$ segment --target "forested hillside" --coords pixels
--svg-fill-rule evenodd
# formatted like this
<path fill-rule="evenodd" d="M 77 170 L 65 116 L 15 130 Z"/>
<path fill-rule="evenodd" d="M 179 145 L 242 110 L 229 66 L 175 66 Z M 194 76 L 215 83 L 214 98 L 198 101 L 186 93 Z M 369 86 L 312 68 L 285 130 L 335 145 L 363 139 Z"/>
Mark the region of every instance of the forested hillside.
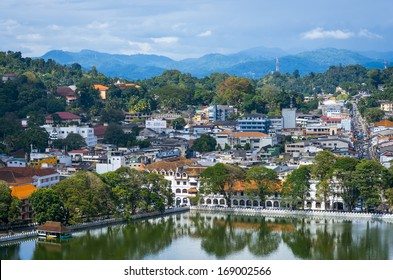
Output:
<path fill-rule="evenodd" d="M 194 106 L 209 105 L 215 103 L 233 105 L 238 109 L 240 114 L 255 112 L 274 115 L 279 114 L 281 109 L 290 106 L 291 98 L 298 111 L 306 113 L 317 108 L 318 99 L 305 103 L 303 97 L 324 93 L 331 93 L 341 98 L 348 98 L 362 90 L 372 94 L 361 105 L 360 110 L 372 107 L 378 107 L 377 100 L 393 100 L 393 68 L 381 69 L 367 69 L 359 65 L 334 66 L 324 73 L 311 73 L 301 77 L 296 69 L 292 74 L 282 74 L 278 72 L 266 75 L 260 79 L 241 78 L 224 73 L 214 73 L 201 79 L 177 70 L 167 70 L 161 75 L 148 79 L 132 81 L 120 80 L 123 82 L 134 83 L 140 86 L 121 89 L 114 84 L 119 78 L 109 78 L 98 72 L 95 67 L 88 71 L 83 71 L 78 63 L 68 66 L 61 65 L 52 60 L 24 58 L 20 52 L 0 52 L 0 75 L 15 73 L 15 79 L 0 83 L 0 135 L 3 145 L 13 142 L 13 149 L 27 146 L 29 142 L 33 142 L 39 138 L 23 135 L 20 119 L 28 117 L 30 130 L 44 123 L 44 115 L 60 111 L 68 111 L 82 116 L 84 121 L 107 122 L 117 122 L 123 119 L 123 112 L 128 111 L 150 112 L 155 111 L 178 111 L 190 109 Z M 57 87 L 76 85 L 77 101 L 67 106 L 65 99 L 56 95 Z M 101 84 L 109 87 L 105 102 L 100 99 L 98 90 L 94 89 L 93 84 Z M 340 96 L 336 90 L 338 86 L 349 92 L 349 96 Z M 377 89 L 379 85 L 384 85 L 383 91 Z M 39 143 L 33 143 L 40 147 Z"/>

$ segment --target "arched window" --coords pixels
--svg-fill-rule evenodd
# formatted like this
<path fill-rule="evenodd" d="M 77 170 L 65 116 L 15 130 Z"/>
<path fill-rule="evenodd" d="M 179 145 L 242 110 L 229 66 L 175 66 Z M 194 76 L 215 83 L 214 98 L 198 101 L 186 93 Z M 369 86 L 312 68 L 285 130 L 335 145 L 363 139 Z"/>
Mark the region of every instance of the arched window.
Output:
<path fill-rule="evenodd" d="M 199 203 L 202 204 L 206 203 L 205 202 L 204 198 L 201 198 Z"/>
<path fill-rule="evenodd" d="M 272 207 L 272 202 L 271 201 L 267 201 L 266 206 L 267 207 Z"/>
<path fill-rule="evenodd" d="M 214 199 L 213 202 L 214 205 L 217 205 L 218 203 L 218 199 Z"/>
<path fill-rule="evenodd" d="M 307 201 L 306 206 L 307 208 L 311 208 L 312 205 L 310 201 Z"/>
<path fill-rule="evenodd" d="M 240 200 L 240 206 L 244 206 L 245 205 L 245 201 L 244 200 Z"/>
<path fill-rule="evenodd" d="M 225 200 L 224 199 L 220 199 L 220 202 L 219 200 L 220 205 L 225 205 Z"/>
<path fill-rule="evenodd" d="M 309 198 L 311 197 L 311 194 L 308 192 L 307 191 L 306 197 Z"/>
<path fill-rule="evenodd" d="M 256 207 L 259 205 L 258 201 L 256 200 L 253 201 L 253 206 Z"/>
<path fill-rule="evenodd" d="M 265 207 L 265 202 L 264 201 L 260 201 L 260 205 L 261 207 Z"/>
<path fill-rule="evenodd" d="M 188 203 L 188 199 L 187 198 L 183 198 L 183 203 L 187 204 Z"/>
<path fill-rule="evenodd" d="M 187 189 L 183 189 L 182 192 L 183 193 L 187 193 Z"/>
<path fill-rule="evenodd" d="M 181 189 L 177 188 L 179 189 L 176 189 L 176 193 L 181 193 Z"/>
<path fill-rule="evenodd" d="M 234 206 L 238 206 L 239 204 L 238 200 L 234 199 L 236 200 L 233 200 L 233 204 Z"/>
<path fill-rule="evenodd" d="M 207 199 L 206 204 L 211 204 L 211 199 Z"/>
<path fill-rule="evenodd" d="M 246 202 L 246 206 L 251 206 L 251 200 L 247 200 Z"/>
<path fill-rule="evenodd" d="M 274 201 L 273 206 L 274 207 L 279 207 L 279 202 L 278 201 Z"/>
<path fill-rule="evenodd" d="M 315 207 L 318 209 L 322 208 L 321 207 L 321 202 L 316 202 Z"/>

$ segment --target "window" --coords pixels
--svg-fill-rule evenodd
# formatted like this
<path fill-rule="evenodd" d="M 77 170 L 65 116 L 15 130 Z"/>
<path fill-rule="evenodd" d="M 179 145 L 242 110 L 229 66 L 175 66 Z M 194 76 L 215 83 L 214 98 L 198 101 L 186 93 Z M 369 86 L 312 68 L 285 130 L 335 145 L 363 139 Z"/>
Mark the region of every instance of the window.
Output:
<path fill-rule="evenodd" d="M 176 184 L 179 185 L 180 185 L 180 181 L 176 181 Z"/>
<path fill-rule="evenodd" d="M 183 181 L 183 185 L 187 185 L 187 181 Z"/>
<path fill-rule="evenodd" d="M 183 193 L 187 193 L 187 189 L 183 189 L 182 192 Z"/>
<path fill-rule="evenodd" d="M 176 191 L 176 193 L 181 193 L 181 189 L 177 188 Z"/>

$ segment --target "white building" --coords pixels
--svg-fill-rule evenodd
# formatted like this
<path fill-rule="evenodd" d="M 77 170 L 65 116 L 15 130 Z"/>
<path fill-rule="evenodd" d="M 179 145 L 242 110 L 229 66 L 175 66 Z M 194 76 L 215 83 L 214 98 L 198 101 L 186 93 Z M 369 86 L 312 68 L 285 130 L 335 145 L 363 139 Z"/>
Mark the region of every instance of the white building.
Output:
<path fill-rule="evenodd" d="M 90 127 L 84 126 L 85 127 L 75 126 L 54 127 L 50 125 L 44 125 L 43 128 L 49 133 L 50 139 L 64 139 L 71 133 L 73 133 L 81 135 L 85 141 L 87 146 L 95 146 L 97 143 L 97 136 L 94 135 L 94 129 Z"/>
<path fill-rule="evenodd" d="M 121 167 L 126 166 L 127 166 L 127 162 L 125 157 L 122 153 L 108 152 L 107 159 L 107 161 L 103 163 L 96 163 L 96 171 L 98 174 L 102 174 L 107 172 L 114 171 Z"/>
<path fill-rule="evenodd" d="M 286 108 L 282 109 L 283 124 L 283 128 L 296 128 L 296 108 Z"/>

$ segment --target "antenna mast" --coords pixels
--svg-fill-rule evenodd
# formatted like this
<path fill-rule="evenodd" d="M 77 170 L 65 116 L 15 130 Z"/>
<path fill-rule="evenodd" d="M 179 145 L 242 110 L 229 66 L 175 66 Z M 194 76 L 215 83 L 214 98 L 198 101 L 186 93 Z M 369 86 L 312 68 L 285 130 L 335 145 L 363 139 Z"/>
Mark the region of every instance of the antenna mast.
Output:
<path fill-rule="evenodd" d="M 277 55 L 276 58 L 276 70 L 274 71 L 279 72 L 279 61 Z"/>

